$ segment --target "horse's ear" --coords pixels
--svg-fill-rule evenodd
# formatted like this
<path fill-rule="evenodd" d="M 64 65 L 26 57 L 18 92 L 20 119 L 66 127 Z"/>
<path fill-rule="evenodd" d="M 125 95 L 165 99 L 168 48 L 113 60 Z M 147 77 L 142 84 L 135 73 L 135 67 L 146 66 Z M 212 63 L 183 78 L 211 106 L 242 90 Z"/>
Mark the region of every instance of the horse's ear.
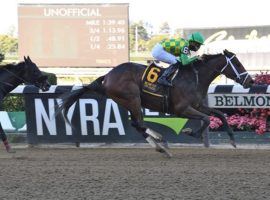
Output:
<path fill-rule="evenodd" d="M 226 55 L 226 53 L 227 55 L 229 51 L 226 49 L 222 52 Z"/>
<path fill-rule="evenodd" d="M 27 56 L 27 60 L 32 63 L 32 61 L 29 56 Z"/>
<path fill-rule="evenodd" d="M 24 61 L 27 62 L 28 61 L 26 57 L 24 55 Z"/>

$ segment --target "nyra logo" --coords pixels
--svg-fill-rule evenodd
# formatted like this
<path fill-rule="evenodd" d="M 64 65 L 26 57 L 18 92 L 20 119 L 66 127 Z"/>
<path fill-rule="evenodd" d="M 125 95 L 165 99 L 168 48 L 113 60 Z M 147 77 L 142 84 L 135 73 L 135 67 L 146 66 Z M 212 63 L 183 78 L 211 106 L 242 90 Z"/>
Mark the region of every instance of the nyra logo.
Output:
<path fill-rule="evenodd" d="M 80 135 L 86 135 L 90 134 L 98 136 L 101 135 L 108 135 L 111 131 L 116 132 L 120 135 L 125 135 L 125 131 L 120 113 L 119 108 L 115 102 L 110 99 L 106 99 L 105 105 L 101 104 L 95 99 L 81 99 L 72 105 L 67 114 L 68 118 L 72 123 Z M 38 98 L 34 100 L 35 106 L 36 129 L 37 135 L 42 136 L 46 131 L 50 135 L 56 135 L 60 132 L 65 135 L 73 135 L 75 130 L 66 122 L 62 119 L 57 119 L 60 117 L 55 117 L 55 113 L 57 108 L 61 101 L 60 99 L 47 99 L 47 102 Z"/>
<path fill-rule="evenodd" d="M 145 114 L 144 112 L 145 118 L 144 116 L 144 121 L 153 123 L 157 124 L 162 125 L 172 130 L 174 134 L 176 134 L 178 135 L 185 125 L 187 121 L 187 119 L 175 117 L 170 116 L 166 115 L 162 115 L 158 112 L 153 112 L 147 109 L 145 109 Z"/>

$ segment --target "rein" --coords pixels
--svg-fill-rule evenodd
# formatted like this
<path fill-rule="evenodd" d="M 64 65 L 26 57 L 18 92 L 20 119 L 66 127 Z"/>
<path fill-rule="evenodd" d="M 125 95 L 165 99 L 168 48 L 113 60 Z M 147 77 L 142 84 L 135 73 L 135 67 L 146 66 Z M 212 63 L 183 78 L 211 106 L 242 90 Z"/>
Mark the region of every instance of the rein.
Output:
<path fill-rule="evenodd" d="M 15 77 L 16 78 L 24 82 L 25 83 L 31 83 L 29 82 L 24 79 L 20 77 L 15 73 L 5 68 L 2 70 L 4 70 Z"/>
<path fill-rule="evenodd" d="M 24 79 L 20 77 L 15 73 L 11 71 L 6 68 L 2 68 L 2 70 L 4 70 L 13 76 L 17 79 L 20 80 L 25 83 L 30 83 Z M 0 83 L 11 87 L 16 87 L 16 85 L 9 83 L 1 81 L 0 82 Z M 6 89 L 5 89 L 2 87 L 0 87 L 0 90 L 4 92 L 7 92 Z"/>

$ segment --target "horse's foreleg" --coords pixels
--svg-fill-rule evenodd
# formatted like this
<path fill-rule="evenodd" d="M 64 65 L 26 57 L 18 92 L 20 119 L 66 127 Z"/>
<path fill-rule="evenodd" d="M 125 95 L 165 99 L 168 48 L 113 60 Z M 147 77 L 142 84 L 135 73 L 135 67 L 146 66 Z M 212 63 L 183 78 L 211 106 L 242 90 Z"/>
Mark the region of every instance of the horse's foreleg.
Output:
<path fill-rule="evenodd" d="M 190 119 L 202 120 L 203 121 L 203 125 L 197 130 L 196 131 L 192 131 L 189 135 L 194 137 L 196 138 L 203 139 L 202 133 L 205 131 L 208 126 L 209 126 L 210 122 L 209 116 L 195 109 L 190 106 L 189 105 L 186 109 L 179 114 L 180 117 L 184 117 Z"/>
<path fill-rule="evenodd" d="M 236 148 L 235 140 L 233 131 L 232 130 L 228 124 L 228 123 L 225 117 L 223 112 L 220 111 L 213 108 L 208 107 L 208 106 L 203 105 L 198 109 L 202 112 L 208 115 L 211 115 L 212 114 L 217 117 L 222 121 L 223 125 L 223 126 L 227 132 L 230 138 L 230 142 L 232 146 Z"/>
<path fill-rule="evenodd" d="M 16 151 L 12 150 L 12 149 L 9 143 L 6 135 L 2 127 L 1 122 L 0 124 L 0 133 L 1 141 L 2 139 L 4 146 L 5 144 L 6 151 L 10 153 L 14 153 Z"/>
<path fill-rule="evenodd" d="M 142 134 L 142 136 L 146 139 L 149 135 L 156 139 L 161 139 L 162 136 L 151 129 L 144 126 L 143 115 L 141 109 L 141 101 L 140 97 L 133 96 L 132 98 L 124 99 L 118 99 L 118 102 L 128 110 L 130 110 L 129 111 L 131 115 L 131 124 L 138 132 Z"/>

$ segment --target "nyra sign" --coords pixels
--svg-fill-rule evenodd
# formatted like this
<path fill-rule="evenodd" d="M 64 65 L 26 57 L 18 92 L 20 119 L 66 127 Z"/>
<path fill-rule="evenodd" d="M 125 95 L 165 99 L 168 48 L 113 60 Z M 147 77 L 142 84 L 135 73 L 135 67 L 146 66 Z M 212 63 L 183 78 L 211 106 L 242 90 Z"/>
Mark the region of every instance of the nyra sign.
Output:
<path fill-rule="evenodd" d="M 79 101 L 73 104 L 69 110 L 67 115 L 70 122 L 77 124 L 79 123 L 79 129 L 77 130 L 80 135 L 86 135 L 91 134 L 96 136 L 103 135 L 108 135 L 111 130 L 116 130 L 116 133 L 120 135 L 125 135 L 125 131 L 120 113 L 119 108 L 115 102 L 110 99 L 106 99 L 105 103 L 105 107 L 98 105 L 100 105 L 97 99 L 79 99 Z M 49 98 L 45 104 L 44 103 L 41 98 L 34 99 L 37 135 L 41 136 L 46 132 L 50 135 L 57 135 L 59 129 L 56 127 L 62 126 L 65 128 L 61 130 L 62 134 L 69 135 L 73 135 L 76 130 L 73 128 L 65 121 L 57 118 L 55 115 L 56 110 L 61 101 L 60 99 Z M 78 110 L 75 113 L 75 107 Z"/>
<path fill-rule="evenodd" d="M 56 116 L 55 114 L 61 102 L 60 93 L 54 92 L 56 93 L 30 93 L 25 95 L 28 142 L 32 144 L 41 143 L 70 143 L 77 142 L 100 143 L 124 143 L 145 142 L 142 134 L 138 133 L 135 128 L 131 126 L 130 115 L 128 111 L 115 103 L 112 99 L 108 99 L 104 97 L 88 94 L 85 95 L 79 99 L 76 103 L 72 105 L 67 114 L 67 118 L 71 121 L 72 127 L 64 120 L 61 114 Z M 168 141 L 179 142 L 187 139 L 183 137 L 179 137 L 179 133 L 187 124 L 191 127 L 191 122 L 187 122 L 187 119 L 183 119 L 163 114 L 146 109 L 142 109 L 146 126 L 148 126 L 164 135 Z"/>
<path fill-rule="evenodd" d="M 208 94 L 208 103 L 209 107 L 220 108 L 269 108 L 270 106 L 270 94 L 235 94 L 231 93 L 233 94 Z"/>
<path fill-rule="evenodd" d="M 30 94 L 26 96 L 26 107 L 27 125 L 28 141 L 31 143 L 50 143 L 73 142 L 77 141 L 84 142 L 122 142 L 126 140 L 127 133 L 133 135 L 135 139 L 137 138 L 141 138 L 140 134 L 136 133 L 134 128 L 130 127 L 128 112 L 124 109 L 116 104 L 113 100 L 105 98 L 88 96 L 80 99 L 72 105 L 67 114 L 67 118 L 71 121 L 72 126 L 64 120 L 61 114 L 57 115 L 55 114 L 62 100 L 58 98 L 59 94 Z"/>

